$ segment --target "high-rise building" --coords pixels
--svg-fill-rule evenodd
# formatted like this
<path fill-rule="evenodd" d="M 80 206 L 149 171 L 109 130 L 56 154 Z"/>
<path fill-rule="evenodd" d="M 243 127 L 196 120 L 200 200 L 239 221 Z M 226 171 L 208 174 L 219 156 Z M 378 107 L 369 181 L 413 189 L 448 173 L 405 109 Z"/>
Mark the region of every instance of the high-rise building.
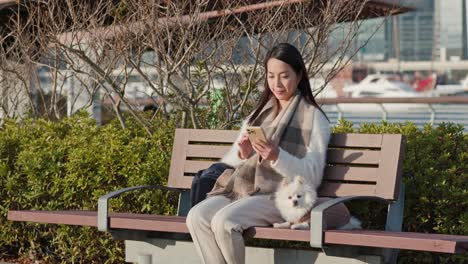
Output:
<path fill-rule="evenodd" d="M 436 1 L 437 7 L 440 11 L 439 13 L 440 33 L 440 60 L 458 60 L 462 59 L 464 55 L 463 46 L 464 39 L 463 32 L 466 28 L 463 24 L 463 10 L 462 5 L 465 0 L 452 0 L 448 1 Z"/>
<path fill-rule="evenodd" d="M 362 44 L 367 43 L 355 56 L 354 60 L 363 62 L 378 61 L 386 61 L 390 59 L 396 59 L 402 61 L 433 61 L 468 60 L 468 0 L 394 0 L 402 5 L 414 8 L 416 10 L 401 15 L 364 21 L 358 37 L 352 50 L 359 48 Z M 331 47 L 337 42 L 334 38 L 330 43 Z M 340 39 L 340 35 L 336 34 L 335 38 Z"/>
<path fill-rule="evenodd" d="M 438 34 L 440 22 L 438 20 L 439 16 L 436 2 L 440 0 L 410 0 L 406 1 L 397 1 L 403 5 L 415 8 L 415 11 L 393 17 L 386 17 L 382 27 L 376 32 L 368 42 L 367 46 L 358 53 L 361 59 L 365 61 L 386 60 L 393 58 L 405 61 L 430 60 L 439 58 L 439 38 Z M 378 23 L 382 23 L 382 19 L 365 21 L 363 27 L 375 26 Z M 370 37 L 369 30 L 363 30 L 364 33 L 359 35 L 359 42 L 364 41 Z"/>
<path fill-rule="evenodd" d="M 386 41 L 385 34 L 383 25 L 385 24 L 385 18 L 378 18 L 367 21 L 365 21 L 362 26 L 360 32 L 357 42 L 358 46 L 367 43 L 363 48 L 361 48 L 357 55 L 358 56 L 357 60 L 362 61 L 382 61 L 386 59 L 385 53 L 385 49 L 387 45 Z"/>
<path fill-rule="evenodd" d="M 389 47 L 392 47 L 390 52 L 387 53 L 389 58 L 398 58 L 404 61 L 427 60 L 432 60 L 434 56 L 434 50 L 436 43 L 434 43 L 435 36 L 434 31 L 436 28 L 435 17 L 434 0 L 417 0 L 413 1 L 408 1 L 407 5 L 410 5 L 416 9 L 416 11 L 401 15 L 394 19 L 388 19 L 386 26 L 386 36 L 388 37 Z"/>
<path fill-rule="evenodd" d="M 398 19 L 397 17 L 390 17 L 392 18 L 387 18 L 387 20 L 385 24 L 383 29 L 385 37 L 385 45 L 383 48 L 383 52 L 386 60 L 393 58 L 397 58 L 397 54 L 399 54 L 398 38 L 397 34 L 395 34 L 395 30 L 397 29 Z"/>
<path fill-rule="evenodd" d="M 464 60 L 468 60 L 468 0 L 462 0 L 462 51 L 463 55 L 462 56 Z"/>
<path fill-rule="evenodd" d="M 405 1 L 404 4 L 415 8 L 416 11 L 394 17 L 388 18 L 384 28 L 385 42 L 386 43 L 384 51 L 386 59 L 395 58 L 403 61 L 426 60 L 453 60 L 468 59 L 468 21 L 467 16 L 468 12 L 468 0 L 417 0 L 415 1 Z"/>

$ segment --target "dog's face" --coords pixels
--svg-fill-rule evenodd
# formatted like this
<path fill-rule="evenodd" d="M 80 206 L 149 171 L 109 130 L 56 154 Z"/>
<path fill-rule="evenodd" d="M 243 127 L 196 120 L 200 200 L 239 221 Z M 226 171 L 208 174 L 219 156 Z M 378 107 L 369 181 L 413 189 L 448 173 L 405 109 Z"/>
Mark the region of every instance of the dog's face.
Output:
<path fill-rule="evenodd" d="M 304 184 L 304 179 L 301 177 L 296 177 L 293 181 L 289 183 L 285 181 L 282 185 L 277 193 L 277 199 L 281 199 L 281 203 L 286 204 L 294 208 L 305 208 L 310 209 L 313 205 L 317 197 L 315 191 L 310 188 L 307 184 Z"/>

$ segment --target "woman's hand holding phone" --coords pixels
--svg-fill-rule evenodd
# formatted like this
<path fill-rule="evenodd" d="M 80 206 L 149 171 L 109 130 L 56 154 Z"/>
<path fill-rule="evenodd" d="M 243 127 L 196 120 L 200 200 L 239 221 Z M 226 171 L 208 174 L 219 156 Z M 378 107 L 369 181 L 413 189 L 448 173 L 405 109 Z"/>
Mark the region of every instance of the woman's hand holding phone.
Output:
<path fill-rule="evenodd" d="M 245 131 L 242 135 L 242 136 L 238 143 L 239 149 L 239 155 L 241 159 L 245 159 L 249 158 L 252 154 L 254 150 L 251 143 L 249 139 L 249 134 L 246 132 Z"/>
<path fill-rule="evenodd" d="M 278 159 L 279 153 L 279 146 L 269 141 L 265 142 L 261 140 L 256 140 L 253 144 L 253 148 L 263 159 L 268 160 L 275 161 Z"/>
<path fill-rule="evenodd" d="M 250 157 L 255 150 L 263 159 L 268 160 L 276 161 L 278 157 L 279 153 L 279 149 L 278 145 L 274 144 L 266 138 L 261 128 L 252 127 L 247 129 L 248 131 L 243 133 L 241 138 L 238 143 L 239 147 L 239 155 L 241 159 L 246 159 Z M 251 133 L 253 129 L 256 133 Z"/>

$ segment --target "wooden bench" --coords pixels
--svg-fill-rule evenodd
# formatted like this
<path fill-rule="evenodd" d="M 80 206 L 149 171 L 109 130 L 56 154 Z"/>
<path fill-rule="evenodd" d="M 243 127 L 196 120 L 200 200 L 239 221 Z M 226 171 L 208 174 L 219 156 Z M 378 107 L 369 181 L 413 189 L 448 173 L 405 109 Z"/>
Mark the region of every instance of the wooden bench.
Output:
<path fill-rule="evenodd" d="M 244 235 L 254 238 L 308 242 L 318 255 L 310 258 L 317 262 L 329 263 L 334 255 L 352 257 L 359 261 L 354 263 L 390 263 L 396 260 L 397 249 L 417 250 L 447 253 L 463 253 L 468 251 L 468 236 L 463 236 L 401 232 L 404 201 L 404 190 L 401 177 L 404 148 L 404 139 L 401 135 L 389 134 L 380 135 L 358 134 L 333 134 L 329 145 L 326 168 L 323 181 L 318 195 L 337 198 L 315 207 L 311 214 L 311 230 L 294 230 L 259 227 L 248 229 Z M 169 246 L 179 244 L 172 254 L 183 251 L 185 263 L 192 263 L 188 259 L 195 261 L 197 257 L 191 243 L 185 223 L 185 217 L 190 207 L 189 192 L 193 174 L 199 170 L 206 168 L 225 154 L 238 135 L 237 131 L 176 129 L 170 171 L 167 187 L 155 186 L 144 186 L 130 187 L 107 194 L 98 200 L 98 211 L 9 211 L 8 220 L 98 227 L 100 231 L 111 232 L 115 239 L 126 240 L 126 260 L 143 263 L 151 263 L 151 259 L 159 258 L 157 263 L 165 263 L 173 255 L 161 256 L 162 252 L 169 251 Z M 384 231 L 367 230 L 327 230 L 323 218 L 323 212 L 333 205 L 355 199 L 378 200 L 389 204 L 386 227 Z M 180 192 L 178 216 L 163 216 L 128 213 L 109 213 L 108 200 L 130 191 L 137 191 L 152 188 L 170 190 Z M 247 254 L 247 263 L 252 263 L 268 254 L 248 247 Z M 282 257 L 291 261 L 291 253 L 280 254 L 274 251 L 271 261 L 280 264 Z M 372 254 L 374 258 L 363 257 L 355 253 L 356 249 L 361 249 Z M 342 263 L 351 263 L 346 257 Z M 302 250 L 300 254 L 306 254 L 308 250 Z"/>

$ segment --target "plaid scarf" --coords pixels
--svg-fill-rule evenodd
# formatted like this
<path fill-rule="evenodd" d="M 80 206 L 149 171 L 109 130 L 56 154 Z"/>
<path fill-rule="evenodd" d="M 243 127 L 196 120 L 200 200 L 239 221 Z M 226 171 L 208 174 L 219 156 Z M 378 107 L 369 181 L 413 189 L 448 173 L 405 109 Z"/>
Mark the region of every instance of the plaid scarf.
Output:
<path fill-rule="evenodd" d="M 313 127 L 313 120 L 315 107 L 307 102 L 298 91 L 290 100 L 289 104 L 277 114 L 278 110 L 277 101 L 273 96 L 267 103 L 251 125 L 262 127 L 266 136 L 272 143 L 277 144 L 285 151 L 299 158 L 301 158 L 305 156 Z M 219 177 L 216 182 L 213 189 L 207 196 L 222 195 L 234 200 L 257 194 L 270 194 L 274 193 L 282 180 L 283 176 L 276 172 L 271 166 L 271 161 L 262 159 L 261 156 L 256 153 L 249 158 L 239 167 L 234 170 L 230 169 L 225 170 Z"/>

